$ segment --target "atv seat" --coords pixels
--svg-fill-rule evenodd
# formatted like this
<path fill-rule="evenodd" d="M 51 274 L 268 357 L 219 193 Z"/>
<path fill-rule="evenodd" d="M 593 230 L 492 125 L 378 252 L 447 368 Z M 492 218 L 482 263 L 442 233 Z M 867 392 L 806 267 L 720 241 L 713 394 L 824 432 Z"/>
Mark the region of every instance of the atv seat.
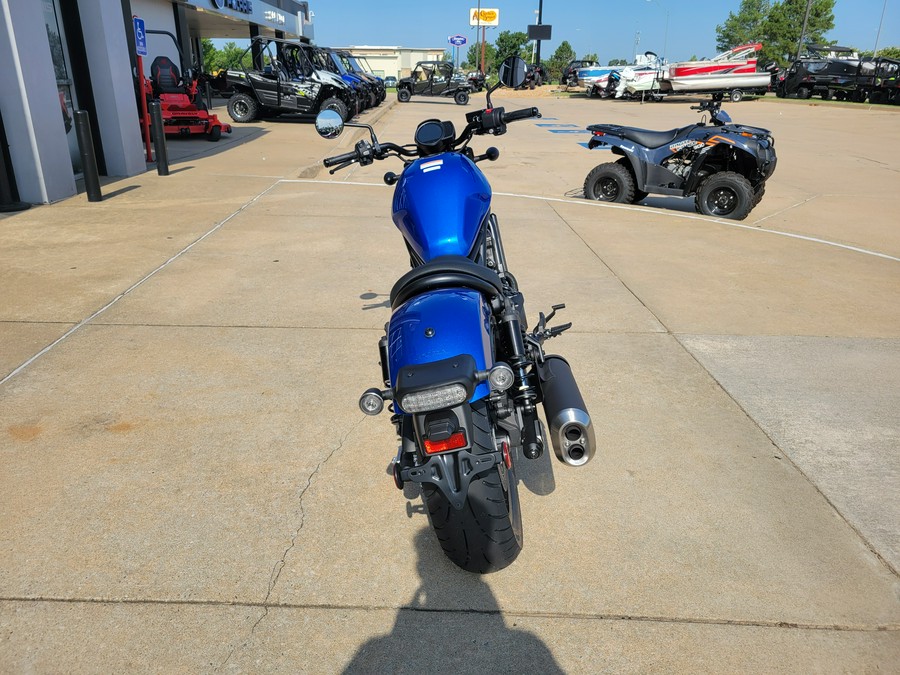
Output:
<path fill-rule="evenodd" d="M 152 83 L 154 95 L 158 97 L 161 94 L 184 94 L 185 92 L 178 67 L 167 56 L 157 56 L 152 62 L 150 70 L 150 78 Z"/>
<path fill-rule="evenodd" d="M 478 291 L 490 298 L 503 296 L 503 284 L 497 273 L 462 256 L 440 256 L 407 272 L 395 284 L 390 293 L 390 301 L 392 309 L 396 309 L 415 296 L 428 291 L 446 288 L 462 287 Z"/>
<path fill-rule="evenodd" d="M 666 131 L 657 131 L 614 125 L 592 125 L 587 128 L 591 131 L 600 131 L 610 135 L 614 135 L 631 140 L 647 148 L 657 148 L 671 142 L 684 132 L 690 130 L 693 126 L 678 128 Z"/>

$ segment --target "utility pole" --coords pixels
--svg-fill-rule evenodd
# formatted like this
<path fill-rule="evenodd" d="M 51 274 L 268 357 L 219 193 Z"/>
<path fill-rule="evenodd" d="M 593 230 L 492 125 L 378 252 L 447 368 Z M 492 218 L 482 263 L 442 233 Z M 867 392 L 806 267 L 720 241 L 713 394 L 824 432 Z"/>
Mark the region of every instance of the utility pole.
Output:
<path fill-rule="evenodd" d="M 809 15 L 811 10 L 812 0 L 807 0 L 807 4 L 804 19 L 801 30 L 800 37 L 798 41 L 798 45 L 797 50 L 796 59 L 800 60 L 802 46 L 804 37 L 807 27 Z"/>
<path fill-rule="evenodd" d="M 534 63 L 539 64 L 541 63 L 541 41 L 537 39 L 536 55 Z M 538 16 L 537 21 L 537 25 L 542 25 L 542 12 L 543 0 L 539 0 Z"/>

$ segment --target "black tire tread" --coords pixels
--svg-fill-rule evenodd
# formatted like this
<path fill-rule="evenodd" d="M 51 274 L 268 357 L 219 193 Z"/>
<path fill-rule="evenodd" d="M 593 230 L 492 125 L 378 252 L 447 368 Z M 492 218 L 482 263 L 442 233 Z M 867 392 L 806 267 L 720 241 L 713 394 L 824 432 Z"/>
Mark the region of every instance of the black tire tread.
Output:
<path fill-rule="evenodd" d="M 515 535 L 498 467 L 496 466 L 472 480 L 465 506 L 460 510 L 455 510 L 438 489 L 428 484 L 422 485 L 422 494 L 432 528 L 446 556 L 455 564 L 466 571 L 483 574 L 500 570 L 511 564 L 521 551 L 521 542 Z M 487 451 L 492 449 L 490 423 L 485 406 L 473 404 L 473 445 Z M 514 486 L 515 477 L 510 473 L 511 490 Z"/>
<path fill-rule="evenodd" d="M 588 173 L 584 183 L 584 198 L 621 203 L 631 203 L 634 199 L 635 189 L 634 180 L 629 169 L 617 162 L 611 162 L 598 165 Z M 619 191 L 614 199 L 603 199 L 596 196 L 596 184 L 602 177 L 613 177 L 619 184 Z"/>

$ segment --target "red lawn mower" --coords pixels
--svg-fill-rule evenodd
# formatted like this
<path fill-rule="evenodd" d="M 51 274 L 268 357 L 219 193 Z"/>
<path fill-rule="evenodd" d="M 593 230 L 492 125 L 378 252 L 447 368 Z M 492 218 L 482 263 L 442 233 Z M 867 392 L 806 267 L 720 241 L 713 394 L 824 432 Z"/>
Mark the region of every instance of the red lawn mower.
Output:
<path fill-rule="evenodd" d="M 177 65 L 166 56 L 157 56 L 153 61 L 150 68 L 150 79 L 144 75 L 140 56 L 138 65 L 142 94 L 147 102 L 158 100 L 161 106 L 164 130 L 166 135 L 179 135 L 204 134 L 209 141 L 218 141 L 222 133 L 232 133 L 231 125 L 220 121 L 215 114 L 209 112 L 206 105 L 198 95 L 198 77 L 192 70 L 183 68 L 182 54 L 174 35 L 166 31 L 146 30 L 146 34 L 156 34 L 167 35 L 173 40 L 186 77 L 182 77 Z M 142 113 L 145 138 L 149 138 L 150 118 L 146 110 Z"/>

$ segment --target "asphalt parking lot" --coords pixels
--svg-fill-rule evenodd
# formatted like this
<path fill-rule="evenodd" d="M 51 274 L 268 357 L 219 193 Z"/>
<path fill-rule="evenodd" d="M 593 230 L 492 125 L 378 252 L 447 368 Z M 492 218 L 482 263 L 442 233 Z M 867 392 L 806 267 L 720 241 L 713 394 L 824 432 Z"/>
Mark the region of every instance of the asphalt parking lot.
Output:
<path fill-rule="evenodd" d="M 359 393 L 378 382 L 377 341 L 389 313 L 386 295 L 407 266 L 406 252 L 390 217 L 391 190 L 379 181 L 396 161 L 329 175 L 320 158 L 347 151 L 356 135 L 324 142 L 309 125 L 287 120 L 244 125 L 218 144 L 171 143 L 172 175 L 108 181 L 99 205 L 77 198 L 0 218 L 0 670 L 7 672 L 105 671 L 400 672 L 891 672 L 900 664 L 900 393 L 900 240 L 892 195 L 900 184 L 900 110 L 886 106 L 826 105 L 770 99 L 726 105 L 734 120 L 772 129 L 780 162 L 760 205 L 741 223 L 699 216 L 685 199 L 651 197 L 639 206 L 606 205 L 579 198 L 584 176 L 609 155 L 585 149 L 587 124 L 610 121 L 661 130 L 686 125 L 697 117 L 686 100 L 645 104 L 507 93 L 496 105 L 539 105 L 545 117 L 512 125 L 507 135 L 479 143 L 500 148 L 500 161 L 485 165 L 510 262 L 533 314 L 561 301 L 575 327 L 551 345 L 572 363 L 596 426 L 599 453 L 580 471 L 544 458 L 521 467 L 525 547 L 514 566 L 480 578 L 456 570 L 434 542 L 422 507 L 395 489 L 386 471 L 397 445 L 386 416 L 367 418 L 356 408 Z M 465 109 L 445 100 L 418 99 L 365 115 L 383 140 L 408 142 L 417 121 L 436 116 L 462 125 Z"/>

